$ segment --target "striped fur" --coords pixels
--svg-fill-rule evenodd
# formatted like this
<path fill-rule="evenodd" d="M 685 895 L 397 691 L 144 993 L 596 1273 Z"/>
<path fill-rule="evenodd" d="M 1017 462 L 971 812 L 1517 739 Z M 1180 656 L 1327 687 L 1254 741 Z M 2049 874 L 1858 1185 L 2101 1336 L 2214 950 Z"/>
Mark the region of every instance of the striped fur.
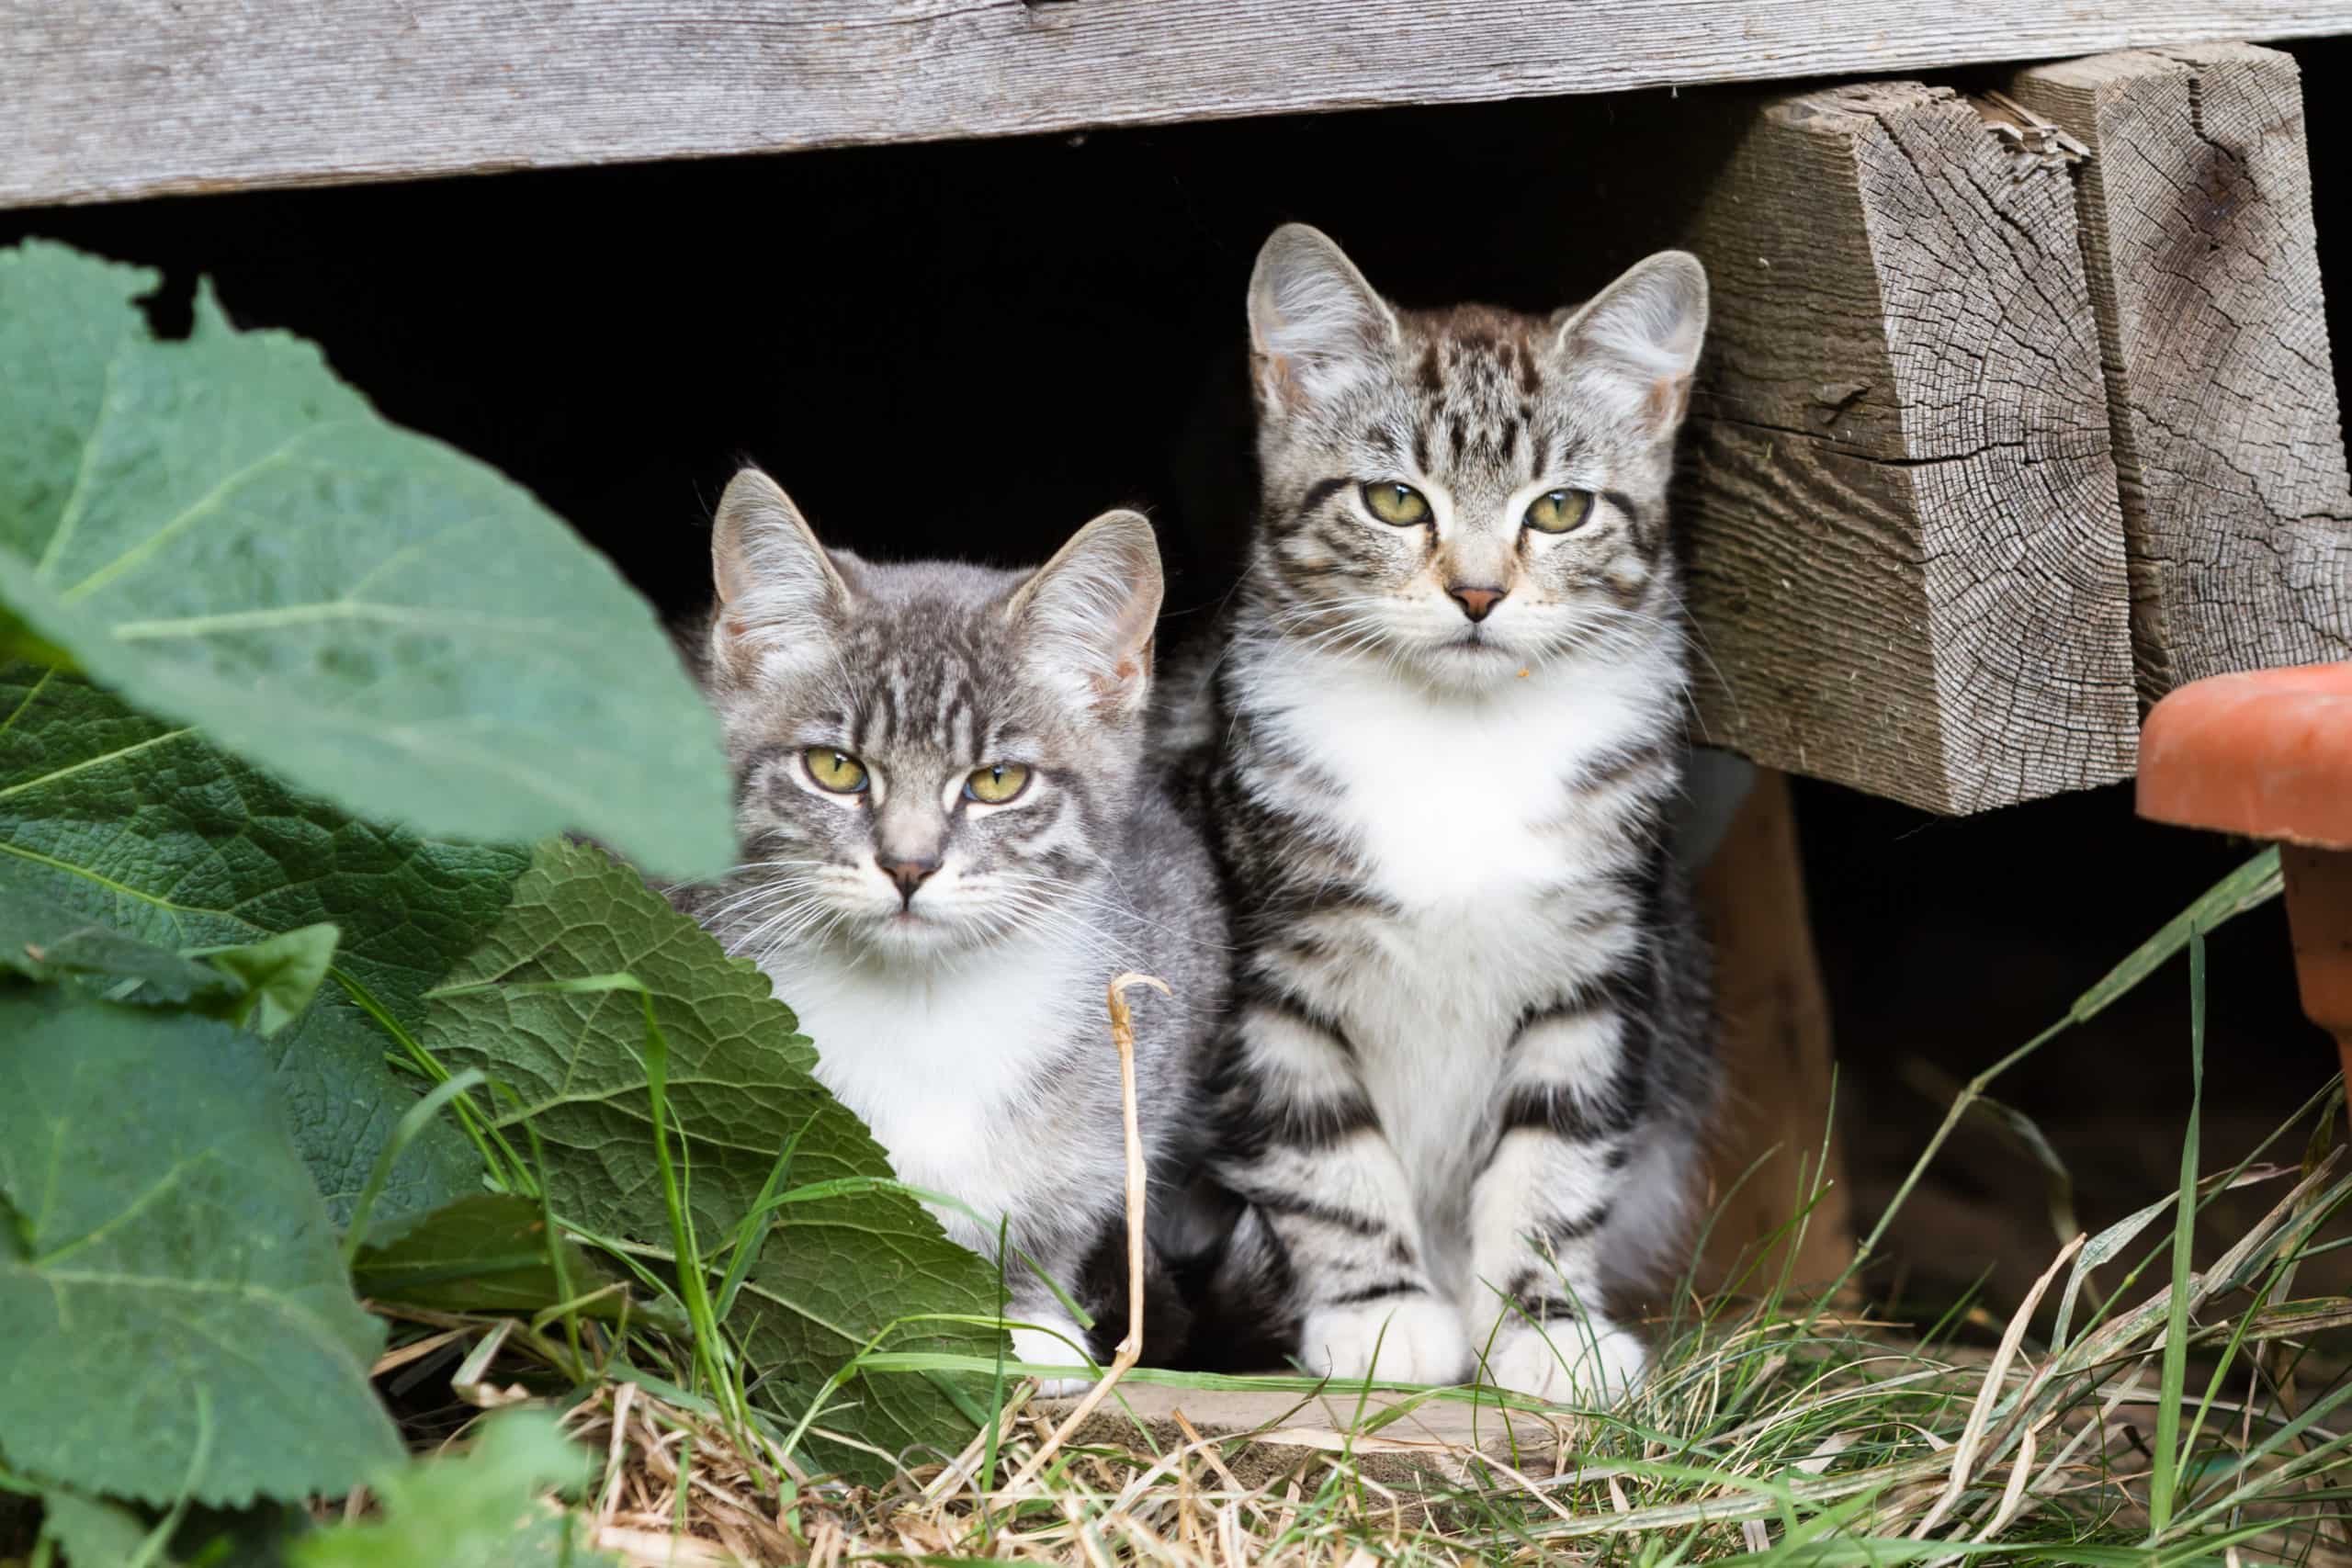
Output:
<path fill-rule="evenodd" d="M 1097 1357 L 1125 1330 L 1124 1149 L 1117 1058 L 1108 1042 L 1103 987 L 1121 970 L 1138 969 L 1170 981 L 1173 1000 L 1136 993 L 1137 1059 L 1145 1145 L 1159 1188 L 1193 1162 L 1201 1137 L 1199 1080 L 1227 976 L 1222 913 L 1205 850 L 1141 768 L 1153 627 L 1162 586 L 1150 525 L 1131 512 L 1096 519 L 1046 566 L 1030 573 L 943 562 L 882 565 L 821 547 L 780 489 L 747 469 L 722 500 L 713 552 L 720 598 L 698 656 L 705 692 L 720 715 L 736 774 L 745 863 L 723 884 L 676 890 L 673 899 L 770 976 L 819 1047 L 819 1078 L 868 1123 L 902 1179 L 960 1201 L 934 1211 L 955 1238 L 993 1258 L 1002 1216 L 1012 1243 L 1056 1276 L 1094 1316 Z M 1022 1359 L 1067 1365 L 1086 1337 L 1018 1258 L 1008 1258 L 1015 1317 L 1042 1326 L 1014 1335 Z M 839 748 L 869 770 L 864 794 L 829 794 L 802 760 L 809 747 Z M 1018 797 L 991 807 L 962 795 L 968 773 L 1002 761 L 1031 770 Z M 1182 1312 L 1158 1291 L 1149 1340 L 1158 1354 L 1174 1352 Z M 913 861 L 936 865 L 909 896 L 883 867 Z"/>
<path fill-rule="evenodd" d="M 1661 840 L 1683 749 L 1686 639 L 1666 522 L 1666 481 L 1705 315 L 1704 276 L 1686 254 L 1653 256 L 1585 308 L 1541 319 L 1476 307 L 1420 314 L 1390 307 L 1322 234 L 1293 225 L 1267 242 L 1250 291 L 1263 494 L 1259 526 L 1220 648 L 1178 688 L 1163 740 L 1209 828 L 1236 919 L 1235 994 L 1213 1081 L 1218 1143 L 1198 1195 L 1232 1224 L 1208 1293 L 1216 1331 L 1200 1336 L 1208 1359 L 1241 1362 L 1284 1350 L 1340 1376 L 1382 1375 L 1449 1382 L 1473 1374 L 1534 1393 L 1593 1393 L 1639 1376 L 1641 1346 L 1609 1317 L 1606 1290 L 1638 1276 L 1678 1245 L 1714 1080 L 1705 953 Z M 1594 496 L 1583 524 L 1555 536 L 1521 525 L 1531 501 L 1555 489 Z M 1428 522 L 1402 528 L 1376 520 L 1363 488 L 1394 480 L 1427 498 Z M 1503 595 L 1481 618 L 1449 592 L 1467 585 Z"/>

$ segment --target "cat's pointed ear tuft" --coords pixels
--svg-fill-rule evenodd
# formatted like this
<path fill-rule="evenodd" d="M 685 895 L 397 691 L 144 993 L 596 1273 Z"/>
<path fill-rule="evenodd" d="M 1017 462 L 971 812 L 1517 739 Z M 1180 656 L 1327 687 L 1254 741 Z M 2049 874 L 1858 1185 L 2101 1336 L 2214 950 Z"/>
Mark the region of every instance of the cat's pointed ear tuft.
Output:
<path fill-rule="evenodd" d="M 1248 293 L 1254 376 L 1261 401 L 1271 412 L 1288 412 L 1331 396 L 1382 369 L 1399 340 L 1396 315 L 1334 242 L 1316 228 L 1293 222 L 1277 229 L 1261 248 Z"/>
<path fill-rule="evenodd" d="M 774 658 L 795 661 L 829 645 L 849 610 L 852 596 L 837 567 L 785 491 L 761 469 L 747 467 L 737 473 L 719 502 L 713 536 L 713 571 L 718 604 L 711 627 L 711 652 L 718 667 L 741 678 Z"/>
<path fill-rule="evenodd" d="M 1059 551 L 1015 591 L 1006 606 L 1033 671 L 1105 720 L 1139 716 L 1148 692 L 1154 637 L 1164 588 L 1156 536 L 1148 521 L 1137 512 L 1121 510 L 1105 513 L 1082 527 Z"/>
<path fill-rule="evenodd" d="M 1628 395 L 1627 415 L 1645 425 L 1655 439 L 1670 438 L 1681 422 L 1708 322 L 1709 293 L 1706 273 L 1697 257 L 1686 252 L 1667 250 L 1636 264 L 1583 307 L 1563 314 L 1558 339 L 1559 353 L 1572 360 L 1603 367 L 1619 379 Z"/>

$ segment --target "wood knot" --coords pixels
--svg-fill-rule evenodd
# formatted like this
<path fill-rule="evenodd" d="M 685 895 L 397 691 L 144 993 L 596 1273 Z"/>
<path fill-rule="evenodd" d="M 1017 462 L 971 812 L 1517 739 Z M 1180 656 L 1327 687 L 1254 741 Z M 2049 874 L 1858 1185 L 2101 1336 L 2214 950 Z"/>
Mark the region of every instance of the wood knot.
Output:
<path fill-rule="evenodd" d="M 1825 425 L 1832 424 L 1857 400 L 1870 389 L 1870 384 L 1858 381 L 1823 383 L 1815 389 L 1811 400 L 1815 406 L 1815 416 Z"/>

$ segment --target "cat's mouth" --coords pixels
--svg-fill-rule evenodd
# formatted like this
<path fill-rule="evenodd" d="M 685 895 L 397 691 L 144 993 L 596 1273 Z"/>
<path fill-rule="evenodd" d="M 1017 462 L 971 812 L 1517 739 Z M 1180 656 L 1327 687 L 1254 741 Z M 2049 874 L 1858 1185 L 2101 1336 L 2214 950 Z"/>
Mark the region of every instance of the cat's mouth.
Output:
<path fill-rule="evenodd" d="M 1473 626 L 1463 633 L 1438 645 L 1439 650 L 1451 655 L 1491 659 L 1508 659 L 1513 657 L 1510 650 L 1502 647 L 1498 640 L 1487 635 L 1482 627 Z"/>
<path fill-rule="evenodd" d="M 862 934 L 862 945 L 877 955 L 891 958 L 919 958 L 952 944 L 953 932 L 949 922 L 911 906 L 878 917 L 866 923 Z"/>
<path fill-rule="evenodd" d="M 921 897 L 910 904 L 864 921 L 860 939 L 864 946 L 876 954 L 894 959 L 922 960 L 951 952 L 959 952 L 985 942 L 985 931 L 976 931 L 971 918 L 937 908 L 926 908 Z"/>
<path fill-rule="evenodd" d="M 1484 628 L 1474 627 L 1429 647 L 1421 663 L 1427 677 L 1451 686 L 1465 686 L 1483 689 L 1517 672 L 1525 662 L 1521 653 L 1506 646 Z"/>

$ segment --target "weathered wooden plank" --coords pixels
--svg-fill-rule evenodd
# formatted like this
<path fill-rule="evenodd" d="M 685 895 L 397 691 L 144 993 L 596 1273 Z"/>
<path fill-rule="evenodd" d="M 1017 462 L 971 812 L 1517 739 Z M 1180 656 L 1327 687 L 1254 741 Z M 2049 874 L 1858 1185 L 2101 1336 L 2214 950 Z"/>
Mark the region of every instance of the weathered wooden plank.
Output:
<path fill-rule="evenodd" d="M 1976 810 L 2128 776 L 2136 748 L 2123 539 L 2094 320 L 2084 278 L 2068 175 L 2007 152 L 1964 98 L 1912 83 L 1876 83 L 1773 99 L 1759 109 L 1707 192 L 1687 237 L 1714 276 L 1710 359 L 1692 405 L 1690 475 L 1680 490 L 1691 540 L 1690 604 L 1709 657 L 1699 671 L 1702 738 L 1778 768 L 1835 780 L 1941 812 Z"/>
<path fill-rule="evenodd" d="M 1905 70 L 2229 38 L 2281 38 L 2352 29 L 2344 0 L 1982 0 L 1962 8 L 1905 0 L 0 0 L 0 206 L 95 200 L 238 186 L 309 184 L 1415 103 L 1462 102 L 1701 83 Z"/>
<path fill-rule="evenodd" d="M 2134 643 L 2141 695 L 2151 703 L 2175 685 L 2222 671 L 2352 658 L 2352 505 L 2315 245 L 2299 72 L 2290 56 L 2243 44 L 2129 52 L 2033 68 L 2016 76 L 2009 95 L 2087 146 L 2093 155 L 2075 170 L 2086 262 L 2100 333 L 2131 562 Z"/>
<path fill-rule="evenodd" d="M 1479 1483 L 1498 1460 L 1526 1476 L 1555 1474 L 1558 1456 L 1584 1427 L 1584 1419 L 1565 1409 L 1546 1415 L 1510 1409 L 1496 1402 L 1441 1400 L 1383 1391 L 1339 1391 L 1304 1397 L 1295 1393 L 1176 1388 L 1132 1381 L 1120 1384 L 1117 1397 L 1100 1405 L 1071 1437 L 1072 1448 L 1101 1445 L 1129 1450 L 1143 1445 L 1164 1455 L 1183 1450 L 1195 1436 L 1236 1440 L 1221 1444 L 1221 1469 L 1245 1487 L 1276 1489 L 1295 1476 L 1309 1490 L 1341 1456 L 1363 1477 L 1406 1494 L 1396 1499 L 1408 1512 L 1438 1502 L 1430 1487 Z M 1057 1427 L 1079 1404 L 1076 1397 L 1035 1400 L 1024 1416 L 1037 1436 Z"/>

